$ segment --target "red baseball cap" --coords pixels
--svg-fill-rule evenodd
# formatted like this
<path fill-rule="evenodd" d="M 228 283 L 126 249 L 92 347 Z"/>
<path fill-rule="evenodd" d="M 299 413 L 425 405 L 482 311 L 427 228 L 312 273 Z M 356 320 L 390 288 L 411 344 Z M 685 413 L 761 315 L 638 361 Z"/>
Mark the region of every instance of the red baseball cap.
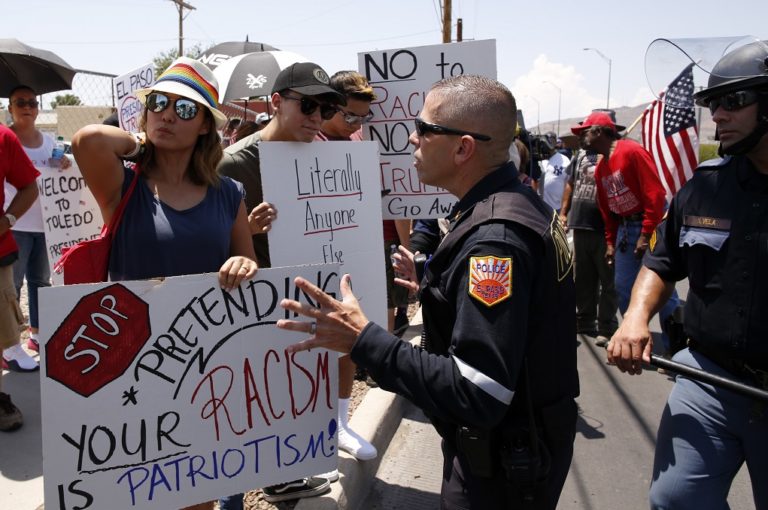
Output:
<path fill-rule="evenodd" d="M 614 122 L 607 113 L 599 112 L 592 112 L 584 121 L 571 127 L 572 134 L 580 135 L 582 131 L 593 126 L 604 126 L 609 127 L 616 131 L 616 126 Z"/>

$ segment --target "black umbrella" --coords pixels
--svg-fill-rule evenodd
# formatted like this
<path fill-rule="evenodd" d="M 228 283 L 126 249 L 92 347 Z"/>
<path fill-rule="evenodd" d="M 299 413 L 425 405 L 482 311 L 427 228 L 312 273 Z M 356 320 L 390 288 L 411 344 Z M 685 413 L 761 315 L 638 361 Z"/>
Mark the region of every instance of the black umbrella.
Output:
<path fill-rule="evenodd" d="M 69 66 L 65 61 L 52 52 L 29 46 L 15 39 L 0 39 L 0 97 L 7 97 L 14 88 L 21 85 L 25 85 L 31 88 L 38 94 L 71 89 L 73 78 L 77 71 Z"/>
<path fill-rule="evenodd" d="M 212 69 L 214 69 L 231 58 L 236 56 L 254 52 L 267 51 L 275 51 L 279 49 L 264 43 L 245 41 L 232 41 L 218 44 L 205 51 L 198 59 Z"/>
<path fill-rule="evenodd" d="M 285 51 L 263 51 L 233 57 L 219 66 L 213 71 L 219 83 L 220 102 L 224 103 L 236 100 L 269 95 L 275 80 L 280 71 L 297 62 L 307 62 L 306 58 L 296 53 Z"/>

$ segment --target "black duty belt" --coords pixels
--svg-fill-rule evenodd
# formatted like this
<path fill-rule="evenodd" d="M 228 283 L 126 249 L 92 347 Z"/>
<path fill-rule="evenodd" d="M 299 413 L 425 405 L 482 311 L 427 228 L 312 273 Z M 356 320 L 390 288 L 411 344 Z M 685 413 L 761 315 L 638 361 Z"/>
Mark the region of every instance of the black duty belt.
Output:
<path fill-rule="evenodd" d="M 639 212 L 628 216 L 624 216 L 622 217 L 622 221 L 626 223 L 629 222 L 642 222 L 644 217 L 644 213 L 643 212 Z"/>
<path fill-rule="evenodd" d="M 689 339 L 689 345 L 691 349 L 702 354 L 722 368 L 732 374 L 750 381 L 758 387 L 768 390 L 768 371 L 763 367 L 754 366 L 741 360 L 726 356 L 720 351 L 699 343 L 693 339 Z"/>

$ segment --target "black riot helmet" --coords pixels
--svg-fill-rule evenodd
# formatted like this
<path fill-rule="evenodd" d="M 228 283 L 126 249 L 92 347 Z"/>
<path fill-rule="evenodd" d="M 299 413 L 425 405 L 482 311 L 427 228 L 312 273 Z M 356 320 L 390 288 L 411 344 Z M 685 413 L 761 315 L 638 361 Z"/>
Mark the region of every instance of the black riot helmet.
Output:
<path fill-rule="evenodd" d="M 721 154 L 744 154 L 753 148 L 768 131 L 768 41 L 756 41 L 740 47 L 722 57 L 710 72 L 708 87 L 694 94 L 696 105 L 708 107 L 713 100 L 725 106 L 726 102 L 737 109 L 742 104 L 747 105 L 756 101 L 758 105 L 758 116 L 756 129 L 746 137 L 727 148 L 720 147 Z M 749 91 L 742 94 L 736 94 L 742 91 Z"/>

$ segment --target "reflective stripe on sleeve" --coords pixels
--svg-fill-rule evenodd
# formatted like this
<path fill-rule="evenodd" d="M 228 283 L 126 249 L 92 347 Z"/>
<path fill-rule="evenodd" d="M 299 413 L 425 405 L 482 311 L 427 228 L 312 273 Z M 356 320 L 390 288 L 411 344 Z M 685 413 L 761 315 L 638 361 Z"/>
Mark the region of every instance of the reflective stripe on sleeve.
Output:
<path fill-rule="evenodd" d="M 455 356 L 452 357 L 463 377 L 488 394 L 504 404 L 509 405 L 513 398 L 515 392 L 508 389 L 502 385 L 464 362 Z"/>

